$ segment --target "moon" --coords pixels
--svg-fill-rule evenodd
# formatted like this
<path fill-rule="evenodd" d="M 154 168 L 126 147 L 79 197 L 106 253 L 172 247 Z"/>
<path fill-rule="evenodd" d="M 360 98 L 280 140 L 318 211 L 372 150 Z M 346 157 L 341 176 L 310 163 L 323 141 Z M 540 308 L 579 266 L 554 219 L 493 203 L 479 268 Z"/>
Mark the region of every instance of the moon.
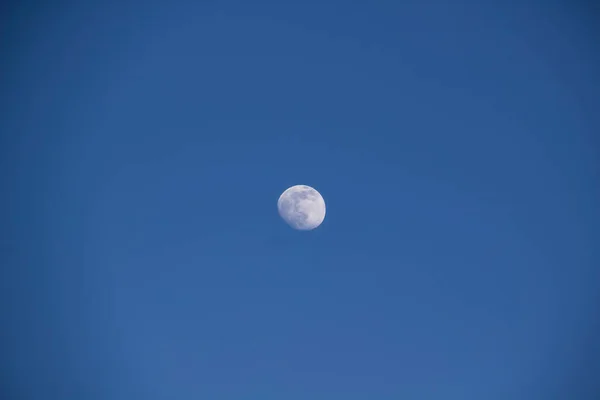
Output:
<path fill-rule="evenodd" d="M 310 186 L 302 185 L 295 185 L 285 190 L 279 198 L 277 203 L 279 214 L 284 221 L 294 229 L 306 231 L 317 228 L 323 221 L 325 217 L 326 211 L 325 201 L 319 192 Z"/>

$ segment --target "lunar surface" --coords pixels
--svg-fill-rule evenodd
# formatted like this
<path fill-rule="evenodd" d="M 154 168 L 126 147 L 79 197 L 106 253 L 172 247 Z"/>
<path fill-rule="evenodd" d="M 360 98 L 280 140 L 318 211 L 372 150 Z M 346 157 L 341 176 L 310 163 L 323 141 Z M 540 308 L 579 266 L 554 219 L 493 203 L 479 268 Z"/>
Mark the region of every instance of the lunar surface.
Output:
<path fill-rule="evenodd" d="M 289 188 L 282 193 L 278 201 L 278 211 L 283 220 L 293 228 L 299 230 L 311 230 L 316 228 L 323 222 L 326 212 L 326 208 L 324 200 L 318 191 L 311 187 L 304 185 L 297 185 Z"/>

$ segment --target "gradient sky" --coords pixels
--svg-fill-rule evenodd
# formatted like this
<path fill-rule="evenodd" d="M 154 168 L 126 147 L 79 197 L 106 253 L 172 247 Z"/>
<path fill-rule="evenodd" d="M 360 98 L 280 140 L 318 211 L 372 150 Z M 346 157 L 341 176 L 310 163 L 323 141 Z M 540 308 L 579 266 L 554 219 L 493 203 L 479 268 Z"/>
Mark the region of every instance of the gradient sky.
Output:
<path fill-rule="evenodd" d="M 597 50 L 597 16 L 584 2 L 531 1 L 515 2 L 365 1 L 169 1 L 85 1 L 57 3 L 6 2 L 0 19 L 0 147 L 2 167 L 0 337 L 1 387 L 6 399 L 347 400 L 508 400 L 591 399 L 600 389 L 600 269 L 600 139 L 600 54 Z M 279 194 L 294 184 L 309 184 L 321 192 L 327 204 L 327 219 L 316 231 L 292 231 L 278 216 L 276 204 Z"/>

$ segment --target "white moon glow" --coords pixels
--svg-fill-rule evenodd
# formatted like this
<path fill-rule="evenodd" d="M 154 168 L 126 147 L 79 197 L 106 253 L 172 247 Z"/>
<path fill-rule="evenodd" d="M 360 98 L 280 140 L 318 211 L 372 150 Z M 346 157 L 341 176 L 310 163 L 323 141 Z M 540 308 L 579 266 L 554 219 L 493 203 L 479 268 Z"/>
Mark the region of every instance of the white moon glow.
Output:
<path fill-rule="evenodd" d="M 278 201 L 278 210 L 280 215 L 286 223 L 288 223 L 292 228 L 300 230 L 311 230 L 319 226 L 323 222 L 326 212 L 325 201 L 318 191 L 311 187 L 304 185 L 297 185 L 289 188 L 282 193 Z"/>

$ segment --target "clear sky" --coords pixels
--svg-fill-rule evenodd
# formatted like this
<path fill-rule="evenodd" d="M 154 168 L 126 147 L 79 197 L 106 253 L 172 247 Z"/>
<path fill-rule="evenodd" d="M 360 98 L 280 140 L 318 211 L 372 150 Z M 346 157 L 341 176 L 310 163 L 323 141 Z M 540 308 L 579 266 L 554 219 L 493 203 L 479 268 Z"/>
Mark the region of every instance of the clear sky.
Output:
<path fill-rule="evenodd" d="M 5 399 L 348 400 L 506 400 L 591 399 L 600 389 L 600 270 L 600 147 L 598 17 L 585 2 L 419 1 L 170 1 L 5 2 L 0 27 L 0 138 L 2 193 L 0 376 Z M 313 185 L 325 198 L 328 217 L 316 231 L 293 231 L 277 214 L 277 198 L 287 187 L 297 184 Z"/>

